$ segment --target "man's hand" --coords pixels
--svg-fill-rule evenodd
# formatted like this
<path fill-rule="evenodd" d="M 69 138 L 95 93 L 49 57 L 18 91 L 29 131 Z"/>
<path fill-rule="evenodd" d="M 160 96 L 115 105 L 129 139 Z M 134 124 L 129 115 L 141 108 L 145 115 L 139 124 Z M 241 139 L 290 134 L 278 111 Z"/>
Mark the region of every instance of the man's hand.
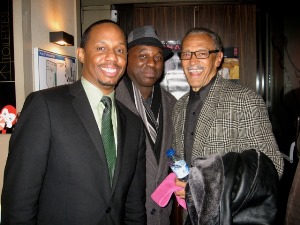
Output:
<path fill-rule="evenodd" d="M 182 190 L 176 191 L 175 190 L 174 194 L 182 199 L 185 199 L 185 188 L 187 183 L 179 180 L 177 177 L 175 180 L 175 184 L 180 187 L 182 187 Z"/>

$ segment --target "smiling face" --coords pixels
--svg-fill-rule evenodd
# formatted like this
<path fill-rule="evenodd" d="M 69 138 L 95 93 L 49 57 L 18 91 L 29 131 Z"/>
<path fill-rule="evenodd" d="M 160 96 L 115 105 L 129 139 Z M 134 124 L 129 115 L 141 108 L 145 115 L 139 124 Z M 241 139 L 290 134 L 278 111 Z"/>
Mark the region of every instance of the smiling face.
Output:
<path fill-rule="evenodd" d="M 78 48 L 77 52 L 80 62 L 83 63 L 82 74 L 83 72 L 83 77 L 96 86 L 101 90 L 103 94 L 107 95 L 113 91 L 115 86 L 125 71 L 127 60 L 127 49 L 126 38 L 122 30 L 116 25 L 112 23 L 104 23 L 94 26 L 91 30 L 84 48 Z"/>
<path fill-rule="evenodd" d="M 223 55 L 222 51 L 215 53 L 211 53 L 208 58 L 202 59 L 197 59 L 195 55 L 193 54 L 191 59 L 187 60 L 181 60 L 182 66 L 188 82 L 191 87 L 193 91 L 197 91 L 201 88 L 207 85 L 210 81 L 217 73 L 217 69 L 220 65 L 222 61 Z M 216 48 L 213 40 L 210 35 L 203 33 L 191 33 L 185 37 L 182 44 L 182 52 L 195 52 L 201 50 L 215 50 Z"/>
<path fill-rule="evenodd" d="M 148 88 L 147 95 L 151 93 L 153 85 L 161 78 L 164 64 L 163 59 L 163 52 L 161 48 L 152 46 L 141 45 L 137 45 L 129 49 L 128 54 L 128 58 L 127 73 L 130 78 L 140 90 L 142 94 L 144 94 Z M 144 95 L 143 95 L 144 97 L 149 97 Z"/>

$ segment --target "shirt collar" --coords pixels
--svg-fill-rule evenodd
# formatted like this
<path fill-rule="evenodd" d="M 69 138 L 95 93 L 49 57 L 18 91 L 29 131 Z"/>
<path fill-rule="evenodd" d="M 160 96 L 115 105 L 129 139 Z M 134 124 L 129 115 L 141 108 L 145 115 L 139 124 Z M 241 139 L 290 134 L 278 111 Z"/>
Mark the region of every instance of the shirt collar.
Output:
<path fill-rule="evenodd" d="M 201 88 L 196 92 L 191 89 L 193 88 L 190 88 L 190 101 L 192 101 L 198 99 L 205 99 L 209 92 L 216 78 L 216 77 L 217 76 L 213 77 L 207 85 Z"/>
<path fill-rule="evenodd" d="M 99 103 L 103 96 L 103 94 L 99 88 L 98 88 L 82 76 L 81 79 L 82 84 L 85 91 L 89 100 L 90 104 L 95 107 L 97 107 Z M 114 104 L 115 90 L 108 95 L 111 99 L 112 101 L 112 107 L 114 107 L 115 102 Z"/>

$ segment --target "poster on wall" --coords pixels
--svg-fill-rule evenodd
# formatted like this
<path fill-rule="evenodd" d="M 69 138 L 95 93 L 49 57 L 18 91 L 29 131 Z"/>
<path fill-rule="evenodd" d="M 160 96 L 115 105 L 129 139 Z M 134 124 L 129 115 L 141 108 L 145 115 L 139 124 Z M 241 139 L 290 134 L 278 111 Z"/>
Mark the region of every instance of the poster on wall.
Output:
<path fill-rule="evenodd" d="M 75 68 L 76 70 L 75 62 L 76 64 L 76 58 L 74 57 L 63 55 L 48 51 L 38 48 L 34 48 L 34 56 L 35 74 L 34 79 L 35 91 L 40 90 L 74 82 L 76 79 L 76 73 Z"/>
<path fill-rule="evenodd" d="M 228 79 L 229 79 L 234 82 L 238 82 L 239 78 L 239 51 L 238 47 L 226 47 L 228 48 L 224 48 L 224 60 L 220 70 L 218 72 L 223 78 Z"/>
<path fill-rule="evenodd" d="M 0 27 L 1 32 L 0 39 L 0 96 L 0 134 L 7 134 L 12 133 L 14 127 L 17 120 L 16 104 L 15 85 L 15 79 L 14 56 L 13 33 L 12 0 L 2 0 L 0 4 L 0 16 L 1 14 Z"/>

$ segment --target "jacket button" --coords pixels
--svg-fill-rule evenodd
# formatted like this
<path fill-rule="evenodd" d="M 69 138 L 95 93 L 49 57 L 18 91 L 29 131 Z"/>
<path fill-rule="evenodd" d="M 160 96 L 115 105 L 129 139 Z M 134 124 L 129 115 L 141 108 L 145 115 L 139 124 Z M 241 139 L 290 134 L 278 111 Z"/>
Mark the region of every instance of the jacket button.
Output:
<path fill-rule="evenodd" d="M 110 213 L 111 209 L 111 207 L 109 207 L 106 209 L 106 213 Z"/>
<path fill-rule="evenodd" d="M 150 212 L 153 216 L 156 212 L 156 209 L 153 208 Z"/>

